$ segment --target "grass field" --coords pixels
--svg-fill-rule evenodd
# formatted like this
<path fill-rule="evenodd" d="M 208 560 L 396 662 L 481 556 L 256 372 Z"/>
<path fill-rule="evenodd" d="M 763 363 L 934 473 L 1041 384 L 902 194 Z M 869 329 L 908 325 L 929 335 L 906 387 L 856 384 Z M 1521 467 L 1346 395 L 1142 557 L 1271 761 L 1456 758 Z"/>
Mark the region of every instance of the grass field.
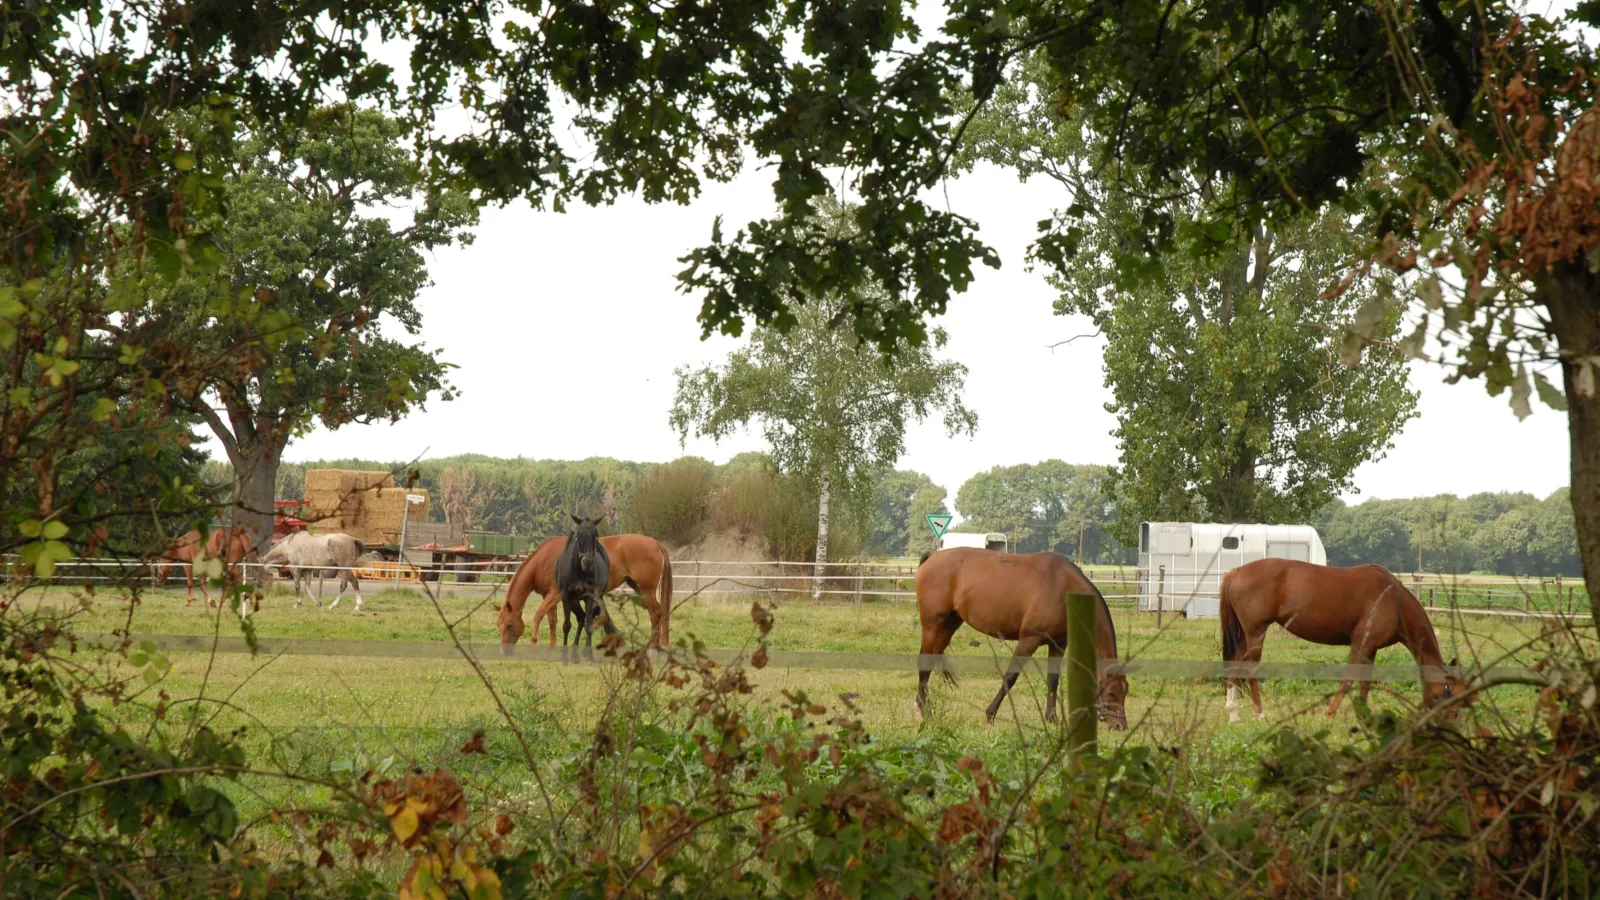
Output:
<path fill-rule="evenodd" d="M 496 709 L 470 665 L 454 660 L 289 655 L 274 661 L 235 654 L 175 653 L 163 688 L 173 697 L 196 694 L 208 678 L 207 694 L 232 693 L 234 704 L 275 729 L 343 727 L 400 728 L 476 721 Z M 904 599 L 851 603 L 792 599 L 778 604 L 770 649 L 913 654 L 920 648 L 915 604 Z M 291 596 L 276 590 L 252 621 L 260 637 L 395 641 L 448 641 L 439 612 L 425 595 L 388 590 L 369 598 L 358 614 L 348 600 L 335 610 L 291 606 Z M 495 658 L 494 612 L 484 599 L 456 597 L 446 588 L 440 610 L 455 622 L 460 640 L 476 646 L 495 681 L 542 694 L 563 720 L 581 724 L 585 707 L 600 695 L 601 669 Z M 136 634 L 239 634 L 237 622 L 199 603 L 185 608 L 181 592 L 146 591 L 131 612 L 126 600 L 94 599 L 82 610 L 78 591 L 58 588 L 26 595 L 35 608 L 75 612 L 74 628 L 81 633 L 123 630 Z M 876 735 L 909 737 L 920 729 L 912 708 L 916 672 L 771 669 L 755 675 L 759 698 L 798 688 L 825 699 L 847 691 L 858 695 L 864 720 Z M 1159 629 L 1155 617 L 1120 605 L 1113 610 L 1123 657 L 1215 661 L 1221 658 L 1218 622 L 1165 617 Z M 1221 683 L 1135 677 L 1129 699 L 1130 720 L 1144 719 L 1151 734 L 1221 724 Z M 1435 616 L 1445 656 L 1496 664 L 1540 631 L 1540 621 L 1467 617 L 1457 622 Z M 674 641 L 697 640 L 717 648 L 751 647 L 750 599 L 697 598 L 673 614 Z M 994 677 L 965 675 L 958 687 L 936 687 L 942 724 L 980 745 L 997 732 L 984 726 L 981 713 L 997 685 Z M 1278 681 L 1263 687 L 1273 722 L 1323 704 L 1335 685 L 1323 682 Z M 1267 641 L 1265 661 L 1343 663 L 1346 649 L 1317 646 L 1276 631 Z M 964 629 L 949 649 L 953 655 L 1009 656 L 1011 647 Z M 1042 685 L 1020 682 L 1015 709 L 1002 713 L 1014 722 L 1035 723 Z M 643 638 L 647 625 L 637 604 L 612 602 L 613 613 L 634 642 Z M 1410 664 L 1409 654 L 1398 645 L 1379 653 L 1378 664 Z M 1393 685 L 1407 699 L 1415 698 L 1415 685 Z M 1506 688 L 1507 700 L 1520 689 Z"/>
<path fill-rule="evenodd" d="M 370 770 L 381 778 L 442 765 L 462 777 L 475 810 L 504 811 L 529 822 L 545 818 L 542 796 L 571 797 L 581 762 L 603 721 L 612 734 L 628 733 L 622 782 L 633 785 L 623 807 L 655 797 L 691 797 L 703 772 L 686 710 L 678 707 L 696 688 L 628 684 L 617 667 L 500 659 L 490 600 L 452 595 L 447 586 L 438 606 L 419 592 L 392 590 L 370 596 L 358 614 L 347 600 L 338 609 L 292 608 L 292 595 L 275 590 L 251 621 L 263 640 L 291 638 L 449 643 L 445 618 L 478 656 L 494 693 L 466 660 L 446 655 L 436 658 L 176 652 L 140 699 L 105 711 L 136 732 L 152 727 L 179 733 L 202 721 L 216 731 L 246 730 L 243 741 L 253 765 L 312 779 L 351 777 Z M 931 715 L 924 721 L 914 710 L 916 671 L 783 668 L 775 665 L 748 674 L 754 688 L 742 714 L 752 729 L 779 732 L 797 694 L 837 710 L 848 701 L 872 738 L 876 763 L 890 778 L 929 779 L 942 786 L 927 802 L 948 802 L 966 789 L 956 760 L 977 755 L 1004 784 L 1016 786 L 1039 768 L 1060 728 L 1042 722 L 1043 680 L 1025 675 L 993 727 L 982 713 L 997 687 L 998 676 L 965 673 L 953 687 L 935 679 Z M 1185 795 L 1198 806 L 1225 810 L 1251 794 L 1258 772 L 1256 748 L 1283 724 L 1348 740 L 1357 722 L 1353 702 L 1331 723 L 1321 714 L 1334 683 L 1283 680 L 1264 683 L 1267 720 L 1227 724 L 1220 681 L 1134 676 L 1128 702 L 1129 732 L 1100 734 L 1109 748 L 1126 742 L 1168 748 Z M 915 654 L 920 646 L 915 604 L 908 600 L 876 600 L 862 603 L 797 600 L 778 603 L 768 646 L 773 650 Z M 240 635 L 233 614 L 183 603 L 183 591 L 147 590 L 132 603 L 125 597 L 52 587 L 26 592 L 10 613 L 68 617 L 77 634 L 125 631 L 131 635 Z M 1213 661 L 1220 658 L 1219 623 L 1148 615 L 1119 604 L 1112 609 L 1124 658 Z M 1509 658 L 1532 661 L 1525 647 L 1542 626 L 1540 621 L 1437 616 L 1444 656 L 1502 664 Z M 672 618 L 674 643 L 738 649 L 754 646 L 750 598 L 699 598 L 680 606 Z M 274 777 L 249 776 L 222 784 L 248 820 L 284 806 L 330 802 L 326 789 Z M 1532 688 L 1497 687 L 1470 715 L 1523 726 L 1537 723 Z M 1343 663 L 1347 650 L 1308 644 L 1280 632 L 1268 637 L 1265 661 Z M 1374 688 L 1373 708 L 1408 716 L 1417 698 L 1415 683 Z M 963 629 L 949 652 L 973 657 L 1007 657 L 1011 647 Z M 641 607 L 622 597 L 609 605 L 631 643 L 643 642 L 649 628 Z M 301 854 L 291 831 L 262 824 L 259 838 L 271 853 Z M 117 678 L 140 674 L 116 654 L 85 650 L 83 658 Z M 484 755 L 463 756 L 460 748 L 479 729 L 486 735 Z M 405 856 L 392 854 L 374 862 L 394 878 L 404 869 Z M 1411 664 L 1405 649 L 1397 647 L 1380 652 L 1378 664 Z M 167 712 L 159 725 L 150 711 L 160 699 Z"/>

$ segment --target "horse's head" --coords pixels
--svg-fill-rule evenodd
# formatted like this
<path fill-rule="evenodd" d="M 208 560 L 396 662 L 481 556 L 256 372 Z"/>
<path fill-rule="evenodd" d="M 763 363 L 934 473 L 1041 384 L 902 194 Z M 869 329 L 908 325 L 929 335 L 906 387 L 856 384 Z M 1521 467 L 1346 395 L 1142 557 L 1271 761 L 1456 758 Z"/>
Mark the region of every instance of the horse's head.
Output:
<path fill-rule="evenodd" d="M 604 517 L 586 518 L 579 517 L 569 512 L 575 528 L 569 536 L 568 540 L 573 549 L 579 570 L 585 573 L 595 572 L 595 561 L 600 551 L 598 527 Z"/>
<path fill-rule="evenodd" d="M 1128 678 L 1124 675 L 1115 673 L 1107 673 L 1100 676 L 1097 703 L 1100 718 L 1106 725 L 1109 730 L 1117 731 L 1127 730 L 1127 721 L 1125 703 L 1129 688 Z"/>
<path fill-rule="evenodd" d="M 522 616 L 519 610 L 514 609 L 511 603 L 496 607 L 497 615 L 496 626 L 500 636 L 502 655 L 511 656 L 513 646 L 521 639 L 526 627 Z"/>
<path fill-rule="evenodd" d="M 1445 704 L 1437 719 L 1446 724 L 1452 722 L 1461 707 L 1470 706 L 1474 698 L 1467 681 L 1447 671 L 1439 681 L 1424 676 L 1422 684 L 1422 696 L 1424 705 L 1430 709 Z M 1449 669 L 1456 669 L 1459 665 L 1458 658 L 1452 658 L 1447 665 Z"/>

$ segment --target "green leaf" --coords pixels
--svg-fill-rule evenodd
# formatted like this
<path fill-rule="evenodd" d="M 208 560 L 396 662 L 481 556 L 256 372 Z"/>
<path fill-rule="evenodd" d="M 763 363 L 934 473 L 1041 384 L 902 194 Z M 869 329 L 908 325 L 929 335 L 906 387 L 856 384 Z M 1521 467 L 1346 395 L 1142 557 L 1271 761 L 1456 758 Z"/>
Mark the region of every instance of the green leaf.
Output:
<path fill-rule="evenodd" d="M 18 531 L 23 537 L 32 538 L 37 538 L 42 534 L 43 528 L 42 523 L 37 520 L 24 520 L 18 524 Z"/>
<path fill-rule="evenodd" d="M 25 304 L 16 298 L 17 291 L 14 286 L 0 287 L 0 319 L 14 321 L 24 313 L 27 308 Z"/>
<path fill-rule="evenodd" d="M 1541 401 L 1551 408 L 1560 411 L 1566 411 L 1568 407 L 1565 395 L 1545 378 L 1544 374 L 1536 371 L 1532 375 L 1534 383 Z"/>
<path fill-rule="evenodd" d="M 117 411 L 117 404 L 109 398 L 101 397 L 96 400 L 91 415 L 92 422 L 103 423 L 109 420 Z"/>
<path fill-rule="evenodd" d="M 1519 363 L 1516 368 L 1515 373 L 1510 384 L 1510 407 L 1519 420 L 1526 419 L 1531 413 L 1531 406 L 1529 400 L 1532 391 L 1527 373 L 1524 366 Z"/>
<path fill-rule="evenodd" d="M 1417 285 L 1417 294 L 1429 311 L 1438 310 L 1443 306 L 1443 295 L 1439 278 L 1435 275 L 1430 275 L 1420 280 Z"/>
<path fill-rule="evenodd" d="M 58 520 L 52 520 L 45 523 L 42 530 L 43 537 L 48 540 L 58 540 L 63 537 L 68 533 L 69 529 L 65 523 Z"/>
<path fill-rule="evenodd" d="M 180 151 L 174 157 L 174 165 L 177 170 L 186 172 L 194 168 L 196 162 L 194 154 L 188 151 Z"/>

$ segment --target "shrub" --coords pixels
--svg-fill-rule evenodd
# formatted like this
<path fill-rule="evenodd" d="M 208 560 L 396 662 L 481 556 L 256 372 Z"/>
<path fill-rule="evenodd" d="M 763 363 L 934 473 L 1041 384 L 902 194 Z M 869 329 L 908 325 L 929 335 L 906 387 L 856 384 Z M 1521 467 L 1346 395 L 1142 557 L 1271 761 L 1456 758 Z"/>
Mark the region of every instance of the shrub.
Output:
<path fill-rule="evenodd" d="M 716 467 L 707 461 L 693 457 L 684 457 L 667 464 L 656 466 L 634 484 L 631 501 L 634 520 L 641 531 L 672 545 L 682 545 L 692 540 L 707 518 L 707 504 L 714 487 Z"/>

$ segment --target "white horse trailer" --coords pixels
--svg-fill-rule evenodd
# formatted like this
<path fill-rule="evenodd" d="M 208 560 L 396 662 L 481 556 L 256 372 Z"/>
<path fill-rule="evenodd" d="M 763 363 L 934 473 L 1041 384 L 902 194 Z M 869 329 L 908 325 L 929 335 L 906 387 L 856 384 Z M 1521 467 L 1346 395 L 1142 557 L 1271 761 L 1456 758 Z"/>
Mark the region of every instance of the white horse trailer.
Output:
<path fill-rule="evenodd" d="M 1188 618 L 1213 618 L 1219 616 L 1219 593 L 1222 576 L 1235 567 L 1264 558 L 1292 559 L 1326 566 L 1326 552 L 1315 527 L 1305 525 L 1169 523 L 1141 522 L 1139 548 L 1139 610 L 1183 612 Z"/>
<path fill-rule="evenodd" d="M 1009 544 L 1007 536 L 1002 533 L 963 533 L 947 532 L 937 540 L 936 549 L 945 549 L 957 547 L 968 547 L 994 550 L 1005 552 L 1009 550 Z"/>

